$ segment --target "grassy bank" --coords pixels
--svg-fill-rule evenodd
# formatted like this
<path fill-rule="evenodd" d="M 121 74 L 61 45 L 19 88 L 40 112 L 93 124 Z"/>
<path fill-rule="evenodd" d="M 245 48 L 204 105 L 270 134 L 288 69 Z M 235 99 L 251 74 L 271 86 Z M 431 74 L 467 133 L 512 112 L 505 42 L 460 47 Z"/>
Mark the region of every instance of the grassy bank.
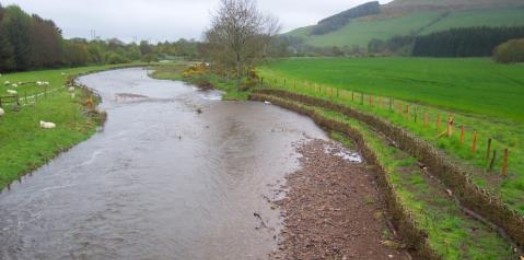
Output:
<path fill-rule="evenodd" d="M 247 91 L 240 91 L 238 87 L 242 82 L 217 75 L 210 72 L 187 73 L 187 69 L 191 66 L 200 64 L 193 62 L 176 62 L 178 63 L 167 64 L 163 64 L 155 67 L 153 72 L 151 73 L 151 77 L 158 79 L 182 81 L 202 87 L 205 89 L 210 88 L 214 88 L 224 92 L 223 100 L 233 100 L 238 101 L 247 100 L 249 92 Z"/>
<path fill-rule="evenodd" d="M 457 160 L 474 168 L 472 178 L 476 184 L 500 196 L 510 207 L 524 215 L 524 163 L 521 159 L 524 155 L 524 135 L 522 119 L 524 88 L 519 82 L 524 82 L 524 74 L 518 72 L 523 66 L 506 66 L 494 64 L 484 59 L 427 59 L 381 58 L 379 59 L 294 59 L 286 60 L 261 68 L 260 74 L 270 86 L 326 99 L 381 117 L 416 134 Z M 507 176 L 500 176 L 503 165 L 503 154 L 505 149 L 509 149 L 509 163 Z M 445 133 L 449 113 L 453 114 L 455 132 L 449 137 Z M 489 138 L 493 139 L 489 159 L 487 155 L 487 147 Z M 472 150 L 474 136 L 477 132 L 476 151 Z M 494 149 L 498 154 L 489 170 Z M 465 133 L 462 139 L 459 127 L 464 125 Z M 513 111 L 508 114 L 506 106 L 511 107 Z M 484 114 L 486 107 L 490 107 L 490 112 Z M 402 82 L 395 81 L 399 78 L 404 78 Z M 468 112 L 459 107 L 466 107 Z"/>
<path fill-rule="evenodd" d="M 310 116 L 320 125 L 330 130 L 342 132 L 333 136 L 344 143 L 347 137 L 356 140 L 368 161 L 379 165 L 381 169 L 380 176 L 389 210 L 389 216 L 396 225 L 408 248 L 413 250 L 418 259 L 511 259 L 513 254 L 511 248 L 507 242 L 495 232 L 483 224 L 474 220 L 462 211 L 461 207 L 448 195 L 445 188 L 426 173 L 417 165 L 417 160 L 408 154 L 390 145 L 388 140 L 368 126 L 359 121 L 336 112 L 269 95 L 257 94 L 253 96 L 256 100 L 268 100 L 278 105 Z M 385 235 L 385 242 L 390 237 Z"/>
<path fill-rule="evenodd" d="M 21 99 L 21 106 L 15 107 L 11 104 L 4 104 L 5 115 L 0 118 L 0 190 L 23 175 L 34 170 L 53 158 L 59 153 L 90 137 L 95 131 L 100 122 L 98 117 L 91 111 L 94 98 L 89 91 L 76 88 L 74 99 L 65 86 L 67 80 L 71 77 L 78 75 L 122 67 L 123 66 L 102 66 L 15 73 L 2 75 L 0 79 L 0 96 L 5 96 L 7 88 L 18 91 Z M 38 126 L 40 120 L 53 122 L 57 125 L 55 129 L 42 129 Z M 46 81 L 50 84 L 46 88 L 37 85 L 35 81 Z M 5 80 L 20 85 L 16 88 L 10 84 L 4 84 Z"/>

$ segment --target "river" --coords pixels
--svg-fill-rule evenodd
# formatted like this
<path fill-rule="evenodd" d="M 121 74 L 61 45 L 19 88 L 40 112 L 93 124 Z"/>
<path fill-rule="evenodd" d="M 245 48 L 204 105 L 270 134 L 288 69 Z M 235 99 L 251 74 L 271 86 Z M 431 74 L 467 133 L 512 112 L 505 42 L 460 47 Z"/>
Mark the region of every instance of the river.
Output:
<path fill-rule="evenodd" d="M 265 259 L 277 246 L 276 238 L 281 227 L 280 213 L 269 201 L 283 195 L 279 191 L 285 175 L 297 169 L 299 154 L 295 153 L 294 145 L 310 138 L 326 139 L 325 134 L 310 119 L 271 105 L 252 102 L 222 102 L 217 91 L 203 92 L 185 83 L 150 79 L 145 69 L 126 69 L 99 73 L 81 77 L 80 81 L 99 92 L 104 100 L 100 107 L 108 113 L 108 121 L 93 137 L 68 151 L 0 193 L 0 259 Z"/>

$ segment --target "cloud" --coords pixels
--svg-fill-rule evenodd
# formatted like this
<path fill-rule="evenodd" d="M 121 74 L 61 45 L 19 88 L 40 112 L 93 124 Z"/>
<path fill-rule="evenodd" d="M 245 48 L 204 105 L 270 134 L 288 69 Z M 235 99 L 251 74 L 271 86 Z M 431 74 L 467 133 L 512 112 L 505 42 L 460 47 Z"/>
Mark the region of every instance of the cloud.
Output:
<path fill-rule="evenodd" d="M 181 38 L 192 39 L 200 39 L 204 30 L 208 27 L 211 14 L 219 5 L 219 0 L 74 0 L 7 0 L 2 5 L 16 4 L 29 13 L 34 13 L 44 18 L 53 20 L 62 30 L 65 38 L 77 37 L 90 38 L 93 30 L 102 39 L 115 37 L 127 41 L 135 40 L 172 41 Z M 284 32 L 302 26 L 314 24 L 321 19 L 365 2 L 367 0 L 327 0 L 321 1 L 305 0 L 299 1 L 293 0 L 258 0 L 258 6 L 261 11 L 278 17 L 282 25 Z M 382 4 L 391 0 L 383 0 Z"/>

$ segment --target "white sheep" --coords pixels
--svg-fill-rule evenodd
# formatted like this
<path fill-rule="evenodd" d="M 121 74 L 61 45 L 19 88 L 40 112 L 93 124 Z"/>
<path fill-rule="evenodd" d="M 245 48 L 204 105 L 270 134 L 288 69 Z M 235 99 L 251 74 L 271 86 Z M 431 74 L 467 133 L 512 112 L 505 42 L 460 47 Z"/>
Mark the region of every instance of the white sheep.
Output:
<path fill-rule="evenodd" d="M 7 93 L 10 94 L 15 95 L 19 93 L 15 90 L 9 89 L 8 88 Z"/>
<path fill-rule="evenodd" d="M 72 86 L 68 88 L 69 93 L 70 92 L 74 92 L 75 90 L 76 89 Z"/>
<path fill-rule="evenodd" d="M 14 83 L 10 85 L 13 87 L 16 88 L 18 87 L 18 84 Z"/>
<path fill-rule="evenodd" d="M 40 127 L 44 129 L 51 129 L 56 127 L 56 124 L 52 122 L 40 121 Z"/>
<path fill-rule="evenodd" d="M 41 86 L 43 82 L 41 81 L 36 81 L 36 84 L 39 86 Z"/>
<path fill-rule="evenodd" d="M 5 114 L 5 110 L 4 112 L 3 108 L 0 107 L 0 117 L 1 117 Z"/>
<path fill-rule="evenodd" d="M 10 81 L 6 81 L 5 80 L 4 85 L 8 85 L 11 84 Z"/>

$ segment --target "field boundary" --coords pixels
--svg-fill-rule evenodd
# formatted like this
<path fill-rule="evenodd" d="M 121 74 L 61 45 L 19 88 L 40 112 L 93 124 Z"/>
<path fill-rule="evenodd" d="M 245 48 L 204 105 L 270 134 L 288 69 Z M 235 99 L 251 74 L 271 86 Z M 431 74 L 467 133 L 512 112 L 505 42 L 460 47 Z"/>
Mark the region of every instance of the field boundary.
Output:
<path fill-rule="evenodd" d="M 387 177 L 387 170 L 379 163 L 376 155 L 372 148 L 367 145 L 362 134 L 357 130 L 346 124 L 330 119 L 323 117 L 311 109 L 305 108 L 291 102 L 280 99 L 280 98 L 259 93 L 252 93 L 249 97 L 250 100 L 257 101 L 269 101 L 276 105 L 310 117 L 317 125 L 341 133 L 355 141 L 366 160 L 372 164 L 378 166 L 378 179 L 380 187 L 384 190 L 384 197 L 387 210 L 395 227 L 400 235 L 411 248 L 415 250 L 416 256 L 421 259 L 442 259 L 432 249 L 427 240 L 427 236 L 424 231 L 418 228 L 413 218 L 403 206 L 396 195 L 395 189 Z"/>
<path fill-rule="evenodd" d="M 308 105 L 320 107 L 336 111 L 363 122 L 382 133 L 394 143 L 397 147 L 418 159 L 437 177 L 449 188 L 464 207 L 480 214 L 482 217 L 500 227 L 499 233 L 503 236 L 507 234 L 516 244 L 516 248 L 522 251 L 524 243 L 524 218 L 517 212 L 509 208 L 501 201 L 500 197 L 491 194 L 486 190 L 473 183 L 466 168 L 461 165 L 442 152 L 433 147 L 432 145 L 401 128 L 393 125 L 384 120 L 368 114 L 340 105 L 336 104 L 320 99 L 281 90 L 274 90 L 269 89 L 255 91 L 253 96 L 259 94 L 280 97 L 298 101 Z"/>

